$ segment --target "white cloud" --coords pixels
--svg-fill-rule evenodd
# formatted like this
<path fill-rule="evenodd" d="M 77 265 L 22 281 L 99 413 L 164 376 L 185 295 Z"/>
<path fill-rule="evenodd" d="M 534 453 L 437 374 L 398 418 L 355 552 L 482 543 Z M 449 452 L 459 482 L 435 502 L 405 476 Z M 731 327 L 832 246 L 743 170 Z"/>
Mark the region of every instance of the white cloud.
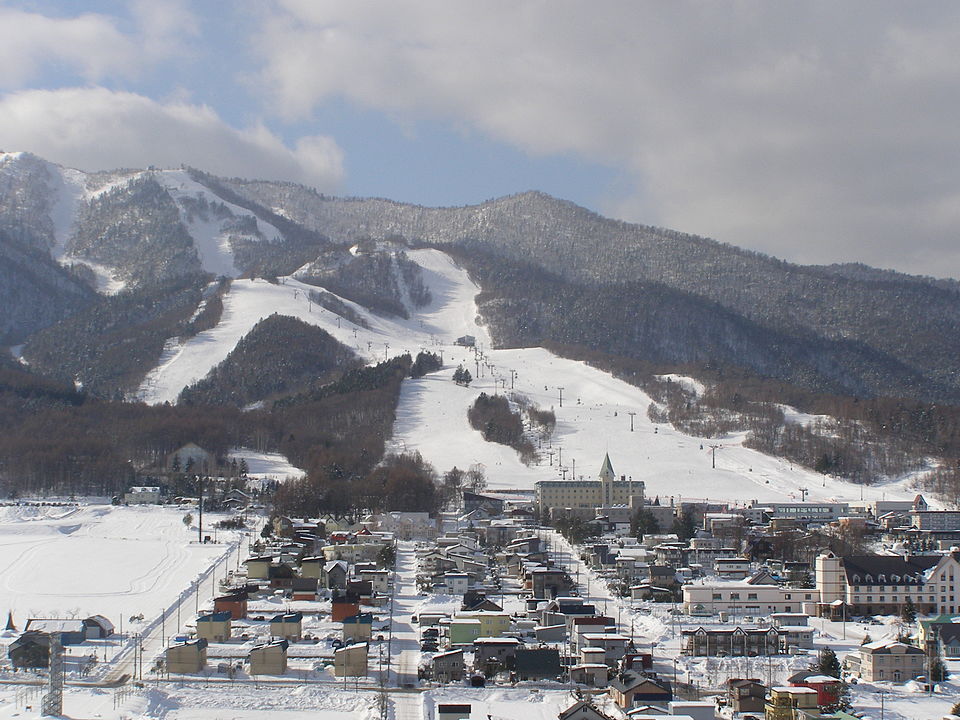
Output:
<path fill-rule="evenodd" d="M 98 14 L 85 14 L 71 18 L 54 18 L 9 8 L 0 8 L 0 27 L 4 28 L 3 41 L 0 45 L 0 87 L 8 88 L 19 87 L 33 79 L 47 66 L 58 65 L 68 68 L 82 78 L 93 81 L 101 79 L 108 73 L 127 75 L 139 66 L 136 44 L 118 30 L 113 19 Z"/>
<path fill-rule="evenodd" d="M 40 90 L 20 91 L 0 98 L 0 148 L 9 151 L 26 150 L 57 163 L 86 170 L 155 166 L 170 167 L 188 164 L 219 175 L 298 181 L 312 185 L 326 192 L 336 191 L 343 174 L 341 152 L 333 140 L 323 136 L 303 137 L 292 150 L 263 125 L 242 131 L 229 126 L 209 107 L 176 102 L 162 104 L 140 95 L 97 88 L 70 88 L 50 91 Z"/>
<path fill-rule="evenodd" d="M 544 2 L 426 0 L 400 3 L 353 0 L 281 0 L 265 15 L 257 46 L 264 62 L 260 81 L 274 109 L 288 117 L 307 117 L 318 104 L 336 95 L 406 120 L 439 115 L 535 154 L 571 152 L 630 172 L 638 190 L 605 208 L 629 219 L 668 225 L 806 262 L 862 259 L 876 264 L 960 277 L 960 263 L 945 268 L 941 259 L 952 252 L 960 221 L 954 200 L 960 193 L 960 125 L 960 71 L 955 51 L 960 33 L 960 6 L 945 1 L 913 5 L 876 1 L 781 3 L 746 0 L 730 3 L 612 1 L 597 5 L 572 0 Z"/>
<path fill-rule="evenodd" d="M 131 79 L 158 61 L 180 56 L 188 52 L 188 44 L 199 32 L 197 21 L 182 0 L 138 0 L 128 6 L 134 28 L 126 33 L 119 28 L 120 18 L 96 13 L 85 13 L 71 17 L 55 17 L 17 9 L 0 7 L 0 26 L 3 30 L 3 41 L 0 45 L 0 88 L 13 89 L 26 86 L 46 72 L 56 73 L 59 78 L 71 77 L 97 83 L 107 78 Z"/>

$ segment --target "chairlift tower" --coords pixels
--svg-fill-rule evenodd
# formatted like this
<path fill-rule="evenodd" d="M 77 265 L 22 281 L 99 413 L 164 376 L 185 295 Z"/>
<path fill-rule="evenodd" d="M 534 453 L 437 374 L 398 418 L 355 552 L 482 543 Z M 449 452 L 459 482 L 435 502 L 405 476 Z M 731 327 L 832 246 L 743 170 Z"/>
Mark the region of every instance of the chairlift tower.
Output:
<path fill-rule="evenodd" d="M 48 691 L 43 697 L 41 703 L 41 715 L 46 716 L 62 716 L 64 679 L 63 650 L 60 633 L 51 633 L 49 637 L 49 674 Z"/>

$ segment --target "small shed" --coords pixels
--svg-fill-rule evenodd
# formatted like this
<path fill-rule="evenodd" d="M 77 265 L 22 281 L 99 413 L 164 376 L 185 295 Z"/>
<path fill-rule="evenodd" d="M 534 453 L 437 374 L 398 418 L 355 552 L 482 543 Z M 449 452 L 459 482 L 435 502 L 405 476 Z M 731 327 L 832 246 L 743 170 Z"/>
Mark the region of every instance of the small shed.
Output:
<path fill-rule="evenodd" d="M 203 671 L 207 662 L 207 639 L 199 638 L 168 647 L 165 652 L 167 673 L 198 673 Z"/>
<path fill-rule="evenodd" d="M 264 645 L 253 647 L 248 656 L 251 675 L 280 675 L 285 674 L 287 667 L 287 657 L 289 644 L 287 640 L 277 640 Z"/>
<path fill-rule="evenodd" d="M 224 642 L 230 639 L 232 630 L 232 617 L 230 611 L 221 611 L 212 613 L 198 617 L 196 623 L 198 637 L 208 641 L 219 642 Z"/>
<path fill-rule="evenodd" d="M 369 640 L 372 636 L 373 618 L 373 613 L 365 612 L 343 618 L 342 639 L 357 642 Z"/>
<path fill-rule="evenodd" d="M 111 637 L 115 633 L 115 628 L 112 622 L 102 615 L 93 615 L 83 620 L 85 631 L 85 637 L 88 639 L 103 639 Z"/>
<path fill-rule="evenodd" d="M 336 677 L 363 677 L 367 675 L 368 669 L 368 644 L 364 642 L 349 645 L 336 650 L 334 654 L 334 673 Z"/>
<path fill-rule="evenodd" d="M 272 636 L 296 642 L 300 640 L 302 636 L 302 626 L 303 614 L 298 612 L 276 614 L 270 621 L 270 632 Z"/>

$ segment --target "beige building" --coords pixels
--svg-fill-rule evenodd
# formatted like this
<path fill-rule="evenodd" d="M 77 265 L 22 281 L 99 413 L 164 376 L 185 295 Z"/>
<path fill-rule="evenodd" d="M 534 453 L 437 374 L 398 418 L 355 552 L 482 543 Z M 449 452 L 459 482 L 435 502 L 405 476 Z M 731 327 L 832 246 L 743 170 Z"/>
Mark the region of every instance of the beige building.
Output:
<path fill-rule="evenodd" d="M 278 640 L 265 645 L 256 647 L 251 650 L 248 657 L 250 675 L 280 675 L 285 674 L 287 667 L 288 640 Z"/>
<path fill-rule="evenodd" d="M 298 612 L 287 613 L 279 614 L 273 617 L 270 622 L 270 630 L 271 636 L 284 639 L 295 642 L 300 640 L 302 635 L 302 614 Z"/>
<path fill-rule="evenodd" d="M 939 555 L 902 556 L 895 554 L 888 555 L 838 556 L 828 552 L 816 558 L 816 584 L 820 602 L 825 605 L 846 603 L 849 615 L 900 614 L 908 598 L 919 613 L 928 614 L 960 612 L 960 551 Z"/>
<path fill-rule="evenodd" d="M 807 687 L 800 687 L 784 686 L 782 687 L 772 687 L 764 708 L 765 720 L 796 720 L 809 717 L 815 718 L 820 716 L 817 691 Z"/>
<path fill-rule="evenodd" d="M 924 674 L 926 670 L 926 655 L 923 650 L 915 646 L 896 641 L 884 640 L 861 645 L 855 653 L 848 657 L 848 663 L 854 671 L 858 672 L 860 678 L 868 682 L 884 681 L 889 682 L 906 682 Z"/>
<path fill-rule="evenodd" d="M 171 646 L 166 651 L 166 667 L 168 673 L 198 673 L 203 671 L 207 662 L 207 641 L 203 638 Z"/>
<path fill-rule="evenodd" d="M 335 651 L 334 656 L 334 673 L 336 677 L 363 677 L 367 675 L 368 651 L 368 644 L 364 642 L 346 646 Z"/>
<path fill-rule="evenodd" d="M 618 481 L 608 455 L 606 455 L 597 480 L 563 480 L 541 481 L 535 483 L 535 491 L 537 510 L 541 515 L 554 509 L 591 510 L 601 507 L 610 507 L 616 505 L 633 505 L 637 507 L 643 505 L 644 485 L 642 481 L 635 482 L 623 476 Z"/>
<path fill-rule="evenodd" d="M 802 613 L 804 603 L 815 603 L 818 597 L 816 590 L 812 589 L 782 587 L 775 585 L 752 584 L 745 581 L 683 586 L 683 611 L 689 615 L 708 616 L 723 612 L 729 613 L 735 616 L 765 616 L 775 613 Z"/>
<path fill-rule="evenodd" d="M 209 642 L 224 642 L 230 639 L 232 627 L 231 620 L 231 613 L 227 611 L 211 613 L 200 617 L 196 620 L 197 636 Z"/>

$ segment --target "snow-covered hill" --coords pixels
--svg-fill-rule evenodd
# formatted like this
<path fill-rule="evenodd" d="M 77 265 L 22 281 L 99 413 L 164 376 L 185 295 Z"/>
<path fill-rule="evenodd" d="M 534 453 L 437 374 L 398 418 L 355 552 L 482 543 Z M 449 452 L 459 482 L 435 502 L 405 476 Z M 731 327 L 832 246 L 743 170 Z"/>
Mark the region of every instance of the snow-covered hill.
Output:
<path fill-rule="evenodd" d="M 83 242 L 84 236 L 97 233 L 99 224 L 115 222 L 114 208 L 122 208 L 126 198 L 138 184 L 152 183 L 176 209 L 180 221 L 193 246 L 196 270 L 234 278 L 242 272 L 234 260 L 239 243 L 281 242 L 284 236 L 278 228 L 241 207 L 223 199 L 195 180 L 184 170 L 136 170 L 105 173 L 87 173 L 48 162 L 28 153 L 0 153 L 0 192 L 7 200 L 0 200 L 0 217 L 7 211 L 23 226 L 23 233 L 38 248 L 49 252 L 53 259 L 66 266 L 84 265 L 94 274 L 99 292 L 111 294 L 123 290 L 136 275 L 130 268 L 131 260 L 126 254 L 106 252 Z M 127 231 L 119 242 L 135 244 L 145 239 Z M 31 201 L 24 214 L 24 197 Z"/>
<path fill-rule="evenodd" d="M 184 386 L 206 375 L 259 320 L 275 312 L 290 315 L 321 327 L 370 363 L 393 355 L 426 349 L 443 354 L 444 370 L 404 383 L 391 445 L 393 451 L 418 451 L 440 471 L 482 465 L 491 488 L 532 488 L 537 479 L 595 477 L 605 453 L 610 453 L 616 472 L 645 482 L 648 495 L 662 498 L 703 498 L 738 502 L 800 499 L 800 488 L 808 489 L 808 498 L 851 500 L 912 497 L 908 479 L 866 488 L 826 477 L 742 446 L 743 435 L 724 438 L 716 454 L 716 469 L 711 467 L 710 443 L 648 420 L 647 411 L 651 399 L 641 390 L 581 362 L 561 358 L 543 349 L 491 349 L 491 339 L 478 317 L 474 298 L 479 290 L 463 269 L 439 249 L 409 251 L 408 257 L 419 265 L 433 301 L 407 319 L 381 317 L 350 301 L 342 301 L 368 323 L 366 329 L 310 302 L 309 293 L 314 287 L 287 276 L 274 285 L 263 280 L 236 280 L 224 299 L 224 313 L 218 326 L 183 343 L 171 338 L 165 357 L 140 388 L 140 396 L 151 403 L 174 401 Z M 558 424 L 551 440 L 541 448 L 539 464 L 525 466 L 512 448 L 485 441 L 467 422 L 467 410 L 480 392 L 498 392 L 512 393 L 556 414 Z M 461 364 L 476 377 L 467 389 L 452 382 L 453 371 Z M 474 335 L 482 361 L 474 349 L 452 344 L 461 335 Z"/>

